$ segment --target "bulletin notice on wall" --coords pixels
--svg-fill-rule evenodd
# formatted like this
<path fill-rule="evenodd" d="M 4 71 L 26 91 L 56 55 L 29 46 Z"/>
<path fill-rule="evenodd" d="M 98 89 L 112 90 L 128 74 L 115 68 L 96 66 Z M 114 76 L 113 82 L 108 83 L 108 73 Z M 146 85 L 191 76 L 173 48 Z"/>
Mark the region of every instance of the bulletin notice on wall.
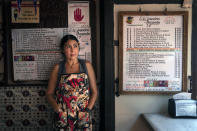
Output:
<path fill-rule="evenodd" d="M 14 23 L 39 23 L 40 21 L 40 16 L 39 12 L 40 8 L 40 5 L 38 0 L 34 1 L 25 1 L 19 0 L 17 1 L 11 1 L 11 22 Z"/>
<path fill-rule="evenodd" d="M 91 37 L 90 28 L 44 28 L 40 29 L 13 29 L 12 32 L 12 43 L 13 61 L 14 79 L 15 81 L 36 80 L 48 80 L 51 71 L 55 64 L 59 63 L 63 59 L 62 55 L 60 51 L 60 42 L 62 37 L 67 34 L 71 34 L 76 36 L 79 40 L 80 44 L 80 49 L 79 58 L 87 60 L 91 62 Z"/>
<path fill-rule="evenodd" d="M 68 27 L 89 27 L 89 2 L 87 1 L 72 1 L 68 2 Z"/>
<path fill-rule="evenodd" d="M 183 30 L 183 16 L 174 15 L 158 16 L 128 16 L 124 15 L 123 18 L 123 91 L 182 91 L 182 60 Z"/>

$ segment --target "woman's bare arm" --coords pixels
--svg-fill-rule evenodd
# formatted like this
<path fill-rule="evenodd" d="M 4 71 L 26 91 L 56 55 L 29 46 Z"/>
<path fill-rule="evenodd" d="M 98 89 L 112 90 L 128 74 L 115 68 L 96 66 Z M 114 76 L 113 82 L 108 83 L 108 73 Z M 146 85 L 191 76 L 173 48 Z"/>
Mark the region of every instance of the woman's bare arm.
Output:
<path fill-rule="evenodd" d="M 52 106 L 55 112 L 59 112 L 59 107 L 54 98 L 54 92 L 56 85 L 58 74 L 59 65 L 57 64 L 56 64 L 53 69 L 51 73 L 50 78 L 48 84 L 48 88 L 46 94 L 47 99 L 48 101 Z"/>
<path fill-rule="evenodd" d="M 87 108 L 91 110 L 93 107 L 97 98 L 98 92 L 96 83 L 96 79 L 95 75 L 94 70 L 90 62 L 86 62 L 86 66 L 88 71 L 88 75 L 90 84 L 90 89 L 91 91 L 89 103 L 87 107 Z"/>

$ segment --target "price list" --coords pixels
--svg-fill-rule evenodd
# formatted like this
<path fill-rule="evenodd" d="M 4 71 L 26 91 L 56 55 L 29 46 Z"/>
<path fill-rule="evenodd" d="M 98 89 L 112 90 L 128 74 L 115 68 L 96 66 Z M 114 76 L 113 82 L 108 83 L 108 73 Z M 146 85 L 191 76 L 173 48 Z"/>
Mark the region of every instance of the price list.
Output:
<path fill-rule="evenodd" d="M 123 90 L 128 91 L 181 91 L 182 83 L 182 61 L 183 29 L 182 16 L 131 16 L 124 16 L 123 19 L 124 23 L 123 36 Z"/>

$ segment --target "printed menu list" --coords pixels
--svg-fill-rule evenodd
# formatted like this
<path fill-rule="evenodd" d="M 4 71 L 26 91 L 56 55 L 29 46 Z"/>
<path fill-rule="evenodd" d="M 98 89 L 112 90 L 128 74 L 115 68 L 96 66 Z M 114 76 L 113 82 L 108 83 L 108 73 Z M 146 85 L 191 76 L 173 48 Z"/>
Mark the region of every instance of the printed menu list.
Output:
<path fill-rule="evenodd" d="M 123 65 L 123 90 L 128 91 L 181 91 L 182 83 L 182 36 L 183 32 L 182 16 L 124 16 L 123 19 Z"/>
<path fill-rule="evenodd" d="M 70 34 L 74 35 L 79 39 L 80 47 L 79 58 L 87 60 L 91 62 L 91 47 L 90 32 L 90 28 L 44 28 L 40 29 L 13 29 L 12 32 L 12 45 L 13 59 L 14 79 L 15 81 L 26 80 L 48 80 L 50 73 L 52 70 L 53 66 L 63 59 L 62 55 L 60 51 L 60 41 L 63 36 L 63 35 Z"/>

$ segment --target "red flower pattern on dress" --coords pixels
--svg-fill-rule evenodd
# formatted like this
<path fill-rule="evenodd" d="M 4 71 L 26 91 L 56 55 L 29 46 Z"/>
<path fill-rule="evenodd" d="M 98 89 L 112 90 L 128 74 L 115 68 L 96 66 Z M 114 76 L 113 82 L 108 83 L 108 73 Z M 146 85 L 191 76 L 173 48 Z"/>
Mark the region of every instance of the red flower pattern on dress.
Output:
<path fill-rule="evenodd" d="M 74 127 L 74 122 L 70 119 L 68 119 L 68 122 L 71 129 L 71 131 L 73 131 Z"/>
<path fill-rule="evenodd" d="M 73 101 L 73 98 L 76 102 L 77 98 L 76 96 L 71 96 L 67 98 L 66 96 L 63 96 L 63 101 L 66 102 L 66 106 L 74 113 L 74 111 L 71 106 L 70 103 L 72 99 Z"/>
<path fill-rule="evenodd" d="M 70 74 L 62 75 L 61 79 L 60 80 L 59 86 L 56 90 L 56 100 L 59 105 L 61 105 L 62 110 L 67 113 L 67 115 L 66 119 L 61 119 L 64 117 L 62 112 L 59 115 L 59 120 L 64 124 L 60 123 L 63 127 L 64 129 L 68 129 L 68 128 L 72 131 L 78 127 L 74 127 L 77 125 L 81 128 L 84 128 L 84 130 L 85 131 L 87 127 L 87 123 L 88 125 L 90 120 L 89 118 L 89 114 L 84 112 L 84 110 L 87 107 L 89 99 L 89 87 L 87 74 L 83 73 L 78 73 L 80 74 Z M 86 114 L 82 116 L 78 116 L 78 115 L 80 112 L 83 112 Z"/>
<path fill-rule="evenodd" d="M 84 80 L 81 78 L 79 79 L 74 79 L 68 80 L 69 84 L 71 84 L 71 86 L 75 88 L 77 85 L 77 87 L 81 84 L 78 84 Z"/>

